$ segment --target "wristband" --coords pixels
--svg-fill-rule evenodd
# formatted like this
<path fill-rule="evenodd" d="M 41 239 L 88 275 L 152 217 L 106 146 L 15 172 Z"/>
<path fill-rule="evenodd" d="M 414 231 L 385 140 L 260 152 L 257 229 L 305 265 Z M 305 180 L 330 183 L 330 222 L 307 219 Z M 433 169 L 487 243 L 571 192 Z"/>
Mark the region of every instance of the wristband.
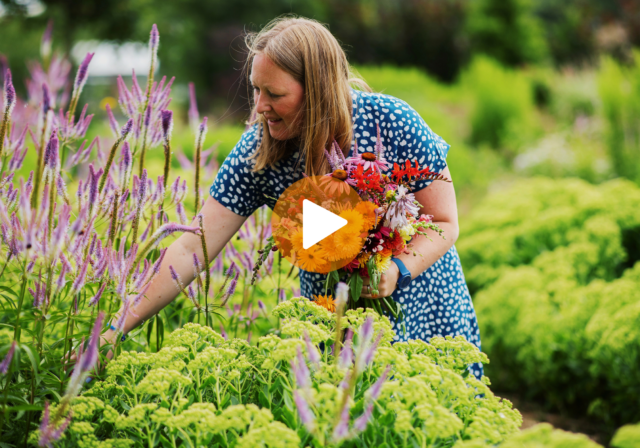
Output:
<path fill-rule="evenodd" d="M 394 257 L 390 259 L 398 266 L 400 274 L 397 285 L 398 285 L 400 289 L 406 289 L 409 285 L 412 279 L 411 274 L 404 264 L 400 259 Z"/>
<path fill-rule="evenodd" d="M 110 325 L 110 327 L 109 328 L 114 331 L 117 331 L 116 327 L 114 325 Z M 121 338 L 121 341 L 124 342 L 126 338 L 126 336 L 124 333 Z"/>

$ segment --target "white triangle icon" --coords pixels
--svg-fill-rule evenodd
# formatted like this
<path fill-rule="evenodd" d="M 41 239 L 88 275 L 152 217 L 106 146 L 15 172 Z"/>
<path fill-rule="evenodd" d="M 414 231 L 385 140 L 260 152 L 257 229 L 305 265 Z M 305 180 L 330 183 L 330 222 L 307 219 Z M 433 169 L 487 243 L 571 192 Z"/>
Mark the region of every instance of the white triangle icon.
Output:
<path fill-rule="evenodd" d="M 305 199 L 303 202 L 303 249 L 306 250 L 326 237 L 348 224 L 347 220 L 337 215 L 310 201 Z"/>

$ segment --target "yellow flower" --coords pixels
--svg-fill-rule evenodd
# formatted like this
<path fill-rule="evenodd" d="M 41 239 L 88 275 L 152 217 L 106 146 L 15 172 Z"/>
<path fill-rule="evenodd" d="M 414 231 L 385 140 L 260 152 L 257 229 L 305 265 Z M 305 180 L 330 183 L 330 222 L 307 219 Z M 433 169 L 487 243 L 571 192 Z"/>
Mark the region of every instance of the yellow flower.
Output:
<path fill-rule="evenodd" d="M 410 224 L 406 224 L 408 225 L 404 226 L 398 230 L 401 236 L 405 241 L 406 242 L 408 242 L 415 233 L 415 228 Z"/>
<path fill-rule="evenodd" d="M 298 250 L 297 254 L 300 265 L 301 268 L 308 271 L 317 272 L 321 272 L 327 269 L 327 263 L 318 250 L 313 248 L 310 248 L 306 250 Z"/>
<path fill-rule="evenodd" d="M 360 201 L 354 209 L 360 212 L 364 220 L 364 227 L 363 229 L 367 231 L 376 226 L 377 222 L 376 223 L 375 211 L 378 207 L 377 205 L 371 202 L 367 201 Z"/>
<path fill-rule="evenodd" d="M 303 250 L 303 233 L 301 228 L 296 228 L 296 230 L 292 231 L 290 234 L 290 240 L 294 251 L 299 251 Z"/>
<path fill-rule="evenodd" d="M 315 304 L 324 308 L 331 312 L 335 312 L 335 302 L 332 296 L 330 295 L 313 295 L 314 299 L 312 303 L 316 303 Z"/>
<path fill-rule="evenodd" d="M 380 254 L 377 254 L 375 258 L 375 262 L 377 270 L 382 273 L 386 272 L 389 268 L 391 263 L 391 256 L 384 256 Z"/>
<path fill-rule="evenodd" d="M 341 259 L 338 248 L 335 241 L 335 235 L 331 234 L 318 243 L 320 247 L 319 251 L 321 256 L 325 259 L 330 262 L 337 261 Z"/>
<path fill-rule="evenodd" d="M 346 232 L 359 234 L 362 230 L 364 222 L 364 219 L 361 213 L 354 209 L 349 209 L 341 212 L 339 216 L 349 221 L 343 228 Z"/>
<path fill-rule="evenodd" d="M 337 252 L 339 255 L 339 259 L 352 259 L 356 257 L 361 249 L 362 241 L 358 234 L 345 231 L 346 226 L 334 233 L 334 239 Z"/>

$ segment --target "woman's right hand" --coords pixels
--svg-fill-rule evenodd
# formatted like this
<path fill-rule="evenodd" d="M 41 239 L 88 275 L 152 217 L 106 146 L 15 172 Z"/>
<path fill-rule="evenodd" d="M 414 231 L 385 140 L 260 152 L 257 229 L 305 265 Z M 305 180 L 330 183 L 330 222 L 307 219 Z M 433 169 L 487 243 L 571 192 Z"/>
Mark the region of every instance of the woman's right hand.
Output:
<path fill-rule="evenodd" d="M 115 331 L 109 329 L 103 333 L 100 338 L 100 348 L 99 352 L 102 354 L 103 352 L 102 347 L 109 344 L 113 347 L 117 339 L 117 335 Z M 63 364 L 65 367 L 65 371 L 70 367 L 76 366 L 77 358 L 77 354 L 75 350 L 73 350 L 70 357 L 67 360 L 67 354 L 64 355 L 63 360 Z M 105 364 L 113 358 L 113 351 L 111 347 L 105 354 L 106 359 Z M 101 357 L 98 358 L 97 370 L 98 372 L 102 370 L 103 366 L 101 364 Z M 73 367 L 70 371 L 70 375 L 73 371 Z"/>

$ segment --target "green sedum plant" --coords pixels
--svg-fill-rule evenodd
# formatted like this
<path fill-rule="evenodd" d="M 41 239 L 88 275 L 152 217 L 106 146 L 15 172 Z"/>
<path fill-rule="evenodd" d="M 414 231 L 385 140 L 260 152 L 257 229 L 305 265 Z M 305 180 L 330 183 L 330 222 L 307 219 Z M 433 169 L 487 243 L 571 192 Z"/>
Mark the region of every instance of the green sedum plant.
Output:
<path fill-rule="evenodd" d="M 498 444 L 518 430 L 523 419 L 508 400 L 498 398 L 490 391 L 488 378 L 478 381 L 467 369 L 470 363 L 489 361 L 486 356 L 461 337 L 433 338 L 430 342 L 414 341 L 390 345 L 393 335 L 388 319 L 372 311 L 348 310 L 343 317 L 347 338 L 337 359 L 331 354 L 336 332 L 336 316 L 304 298 L 298 297 L 279 304 L 272 313 L 282 320 L 282 333 L 262 336 L 255 347 L 240 339 L 226 339 L 209 328 L 192 322 L 168 335 L 163 348 L 157 353 L 124 352 L 107 366 L 103 381 L 97 381 L 72 403 L 72 422 L 55 447 L 201 447 L 319 447 L 324 446 L 451 447 L 460 441 L 474 440 L 489 444 Z M 31 441 L 39 440 L 36 431 L 31 434 Z"/>
<path fill-rule="evenodd" d="M 640 378 L 637 367 L 640 363 L 640 267 L 639 260 L 640 224 L 640 189 L 630 181 L 617 180 L 595 186 L 576 179 L 556 180 L 537 178 L 517 183 L 508 190 L 489 197 L 467 223 L 458 247 L 477 311 L 484 347 L 492 360 L 488 372 L 501 389 L 524 391 L 528 398 L 536 398 L 564 411 L 594 415 L 611 426 L 640 420 L 637 397 L 640 392 Z"/>

